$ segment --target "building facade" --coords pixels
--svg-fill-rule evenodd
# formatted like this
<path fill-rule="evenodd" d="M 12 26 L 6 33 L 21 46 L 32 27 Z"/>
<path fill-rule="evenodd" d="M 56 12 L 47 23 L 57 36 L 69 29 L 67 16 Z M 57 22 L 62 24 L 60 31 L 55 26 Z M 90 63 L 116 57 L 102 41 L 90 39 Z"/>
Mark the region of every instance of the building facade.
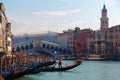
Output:
<path fill-rule="evenodd" d="M 73 52 L 73 33 L 74 31 L 69 29 L 68 31 L 63 31 L 63 33 L 58 33 L 56 36 L 56 43 L 67 47 L 68 54 L 72 54 Z"/>
<path fill-rule="evenodd" d="M 88 43 L 87 45 L 87 40 L 89 36 L 93 33 L 93 30 L 89 29 L 77 30 L 79 29 L 76 30 L 75 28 L 75 32 L 73 38 L 73 45 L 75 53 L 77 53 L 81 54 L 82 52 L 82 54 L 87 53 L 87 49 L 88 51 L 87 47 Z"/>
<path fill-rule="evenodd" d="M 120 50 L 120 25 L 113 26 L 109 28 L 108 23 L 109 25 L 108 20 L 107 14 L 107 10 L 104 4 L 102 11 L 102 16 L 100 20 L 102 21 L 100 21 L 101 25 L 101 28 L 100 26 L 101 30 L 95 31 L 95 37 L 94 41 L 95 45 L 95 50 L 96 54 L 107 54 L 118 53 Z"/>
<path fill-rule="evenodd" d="M 7 48 L 6 46 L 7 50 L 7 53 L 10 54 L 12 53 L 12 45 L 13 39 L 13 35 L 11 31 L 11 23 L 7 23 L 6 28 L 6 44 Z"/>
<path fill-rule="evenodd" d="M 115 25 L 117 26 L 114 26 L 106 30 L 106 53 L 118 53 L 120 51 L 119 47 L 120 49 L 120 25 Z"/>
<path fill-rule="evenodd" d="M 106 52 L 106 30 L 109 29 L 109 24 L 108 20 L 107 13 L 106 5 L 103 5 L 103 9 L 101 11 L 100 26 L 100 29 L 102 30 L 96 30 L 95 33 L 95 42 L 94 40 L 95 46 L 95 53 L 98 54 L 105 54 Z"/>
<path fill-rule="evenodd" d="M 86 41 L 87 47 L 87 53 L 90 54 L 95 54 L 95 41 L 94 43 L 95 39 L 95 31 L 92 31 L 94 32 L 90 32 L 92 33 L 88 35 L 90 36 L 87 37 L 87 43 Z"/>
<path fill-rule="evenodd" d="M 0 4 L 0 51 L 6 51 L 6 30 L 7 18 L 6 18 L 4 5 L 1 3 Z"/>
<path fill-rule="evenodd" d="M 5 9 L 3 4 L 1 2 L 0 4 L 0 51 L 4 51 L 10 54 L 11 52 L 12 38 L 11 27 L 11 23 L 8 23 L 7 18 L 5 14 Z"/>
<path fill-rule="evenodd" d="M 6 55 L 7 52 L 7 55 L 11 54 L 11 51 L 12 39 L 11 26 L 11 25 L 12 24 L 8 23 L 7 18 L 5 14 L 5 9 L 3 3 L 0 3 L 0 73 L 2 73 L 2 56 Z M 0 74 L 0 80 L 3 80 L 2 74 Z"/>
<path fill-rule="evenodd" d="M 95 37 L 94 41 L 95 45 L 95 52 L 96 54 L 100 54 L 105 53 L 106 44 L 105 46 L 106 39 L 105 34 L 106 36 L 106 31 L 104 30 L 97 30 L 99 31 L 95 31 Z"/>

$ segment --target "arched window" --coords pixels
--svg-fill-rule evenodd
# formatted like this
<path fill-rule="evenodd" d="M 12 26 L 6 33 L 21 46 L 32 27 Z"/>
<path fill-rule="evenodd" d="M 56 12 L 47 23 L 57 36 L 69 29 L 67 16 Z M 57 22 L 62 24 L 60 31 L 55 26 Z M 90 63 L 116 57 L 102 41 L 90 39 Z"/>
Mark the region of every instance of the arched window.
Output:
<path fill-rule="evenodd" d="M 58 47 L 55 47 L 55 51 L 59 52 L 58 51 Z"/>
<path fill-rule="evenodd" d="M 18 46 L 16 49 L 17 52 L 20 52 L 20 48 Z"/>
<path fill-rule="evenodd" d="M 33 44 L 30 44 L 30 49 L 33 49 Z"/>
<path fill-rule="evenodd" d="M 21 46 L 21 51 L 24 51 L 24 46 Z"/>
<path fill-rule="evenodd" d="M 47 45 L 47 49 L 50 49 L 50 45 Z"/>
<path fill-rule="evenodd" d="M 15 48 L 12 48 L 12 53 L 15 53 Z"/>
<path fill-rule="evenodd" d="M 65 50 L 64 48 L 63 53 L 66 54 L 66 49 Z"/>
<path fill-rule="evenodd" d="M 46 48 L 46 45 L 44 44 L 41 46 L 44 48 Z"/>
<path fill-rule="evenodd" d="M 27 44 L 25 47 L 25 50 L 29 50 L 29 48 Z"/>
<path fill-rule="evenodd" d="M 51 46 L 51 50 L 54 50 L 54 46 Z"/>
<path fill-rule="evenodd" d="M 59 48 L 59 52 L 62 52 L 62 48 Z"/>

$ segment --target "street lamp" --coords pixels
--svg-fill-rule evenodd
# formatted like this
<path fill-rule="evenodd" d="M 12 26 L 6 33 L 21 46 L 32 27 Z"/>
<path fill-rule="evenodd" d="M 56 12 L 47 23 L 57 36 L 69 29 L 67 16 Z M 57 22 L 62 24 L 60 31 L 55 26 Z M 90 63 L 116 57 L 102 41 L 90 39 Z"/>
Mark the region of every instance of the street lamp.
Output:
<path fill-rule="evenodd" d="M 57 58 L 57 51 L 55 51 L 54 59 L 56 62 Z"/>

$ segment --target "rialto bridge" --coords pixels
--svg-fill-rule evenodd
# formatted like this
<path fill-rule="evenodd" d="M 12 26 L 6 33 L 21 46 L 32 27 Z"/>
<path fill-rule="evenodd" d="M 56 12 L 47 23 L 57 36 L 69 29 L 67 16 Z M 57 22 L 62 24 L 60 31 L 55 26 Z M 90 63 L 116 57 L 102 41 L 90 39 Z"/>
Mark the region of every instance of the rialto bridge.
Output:
<path fill-rule="evenodd" d="M 67 48 L 64 46 L 57 44 L 45 41 L 37 39 L 33 40 L 29 40 L 15 44 L 13 44 L 12 49 L 12 53 L 22 53 L 33 54 L 34 56 L 35 52 L 40 52 L 47 53 L 53 55 L 56 53 L 56 54 L 63 55 L 67 54 Z"/>

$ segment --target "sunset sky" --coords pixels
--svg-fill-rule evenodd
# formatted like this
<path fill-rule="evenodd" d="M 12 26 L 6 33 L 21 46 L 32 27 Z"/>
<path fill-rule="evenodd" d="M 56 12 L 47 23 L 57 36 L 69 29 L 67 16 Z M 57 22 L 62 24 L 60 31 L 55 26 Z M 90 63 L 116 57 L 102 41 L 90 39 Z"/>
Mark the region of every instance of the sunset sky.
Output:
<path fill-rule="evenodd" d="M 72 29 L 77 26 L 81 28 L 82 29 L 86 28 L 90 28 L 94 30 L 98 30 L 100 28 L 100 24 L 101 10 L 102 9 L 104 4 L 105 4 L 108 11 L 109 23 L 109 27 L 114 26 L 120 24 L 120 0 L 0 0 L 4 5 L 6 10 L 6 15 L 8 19 L 9 23 L 10 21 L 12 25 L 12 31 L 14 35 L 20 34 L 24 34 L 26 33 L 30 34 L 43 33 L 49 31 L 58 32 L 62 32 L 63 30 Z"/>

